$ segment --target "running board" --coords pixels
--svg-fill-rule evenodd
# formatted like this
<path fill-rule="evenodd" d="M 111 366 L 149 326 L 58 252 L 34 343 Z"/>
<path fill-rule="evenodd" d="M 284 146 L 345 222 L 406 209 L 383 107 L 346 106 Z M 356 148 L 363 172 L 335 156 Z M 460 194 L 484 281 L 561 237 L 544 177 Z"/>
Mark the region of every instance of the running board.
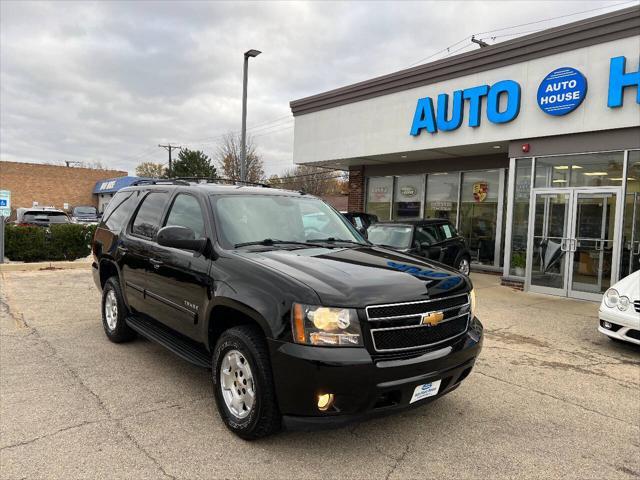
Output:
<path fill-rule="evenodd" d="M 211 368 L 211 358 L 203 347 L 187 338 L 154 321 L 136 316 L 128 316 L 125 321 L 131 328 L 141 335 L 163 346 L 185 360 L 197 366 L 209 369 Z"/>

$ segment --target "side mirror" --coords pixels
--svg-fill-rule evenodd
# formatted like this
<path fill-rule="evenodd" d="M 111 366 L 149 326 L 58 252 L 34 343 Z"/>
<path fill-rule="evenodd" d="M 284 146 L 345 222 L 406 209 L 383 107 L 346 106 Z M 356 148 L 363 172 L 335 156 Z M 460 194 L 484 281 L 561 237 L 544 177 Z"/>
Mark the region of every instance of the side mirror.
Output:
<path fill-rule="evenodd" d="M 207 240 L 205 239 L 195 239 L 195 233 L 190 228 L 179 226 L 167 226 L 159 229 L 157 236 L 157 243 L 162 246 L 198 252 L 202 252 L 205 248 Z"/>
<path fill-rule="evenodd" d="M 427 244 L 426 242 L 421 244 L 421 248 L 427 255 L 429 259 L 438 260 L 439 260 L 442 252 L 442 248 L 437 246 L 431 246 L 428 242 Z"/>

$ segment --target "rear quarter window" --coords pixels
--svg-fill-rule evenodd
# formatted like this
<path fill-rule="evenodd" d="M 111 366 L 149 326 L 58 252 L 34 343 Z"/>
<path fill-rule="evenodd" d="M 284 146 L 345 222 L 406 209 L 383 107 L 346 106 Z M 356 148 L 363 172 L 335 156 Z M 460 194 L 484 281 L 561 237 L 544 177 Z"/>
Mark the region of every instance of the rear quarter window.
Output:
<path fill-rule="evenodd" d="M 103 216 L 104 219 L 103 224 L 106 228 L 112 231 L 120 231 L 125 223 L 126 223 L 137 202 L 138 192 L 118 192 L 110 202 Z"/>

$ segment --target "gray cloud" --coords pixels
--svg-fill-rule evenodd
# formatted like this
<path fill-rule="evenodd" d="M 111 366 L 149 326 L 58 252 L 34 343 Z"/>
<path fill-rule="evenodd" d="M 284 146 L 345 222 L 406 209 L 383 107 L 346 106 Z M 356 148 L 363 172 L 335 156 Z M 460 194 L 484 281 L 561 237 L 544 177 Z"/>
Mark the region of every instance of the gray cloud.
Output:
<path fill-rule="evenodd" d="M 155 145 L 169 141 L 214 153 L 219 135 L 240 128 L 242 53 L 252 47 L 265 52 L 250 62 L 249 125 L 266 164 L 267 173 L 276 173 L 292 165 L 293 126 L 288 101 L 401 69 L 475 32 L 480 32 L 606 6 L 608 10 L 630 6 L 608 1 L 448 2 L 105 2 L 36 3 L 3 1 L 0 5 L 0 160 L 41 162 L 61 162 L 67 160 L 94 162 L 132 172 L 140 161 L 166 161 L 166 152 Z M 501 34 L 555 25 L 608 11 L 602 10 L 505 32 Z"/>

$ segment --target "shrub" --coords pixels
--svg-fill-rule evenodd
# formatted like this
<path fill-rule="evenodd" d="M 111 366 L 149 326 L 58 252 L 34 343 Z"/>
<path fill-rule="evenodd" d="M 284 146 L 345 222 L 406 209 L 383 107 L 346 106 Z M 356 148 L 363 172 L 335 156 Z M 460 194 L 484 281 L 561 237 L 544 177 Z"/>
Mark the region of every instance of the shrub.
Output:
<path fill-rule="evenodd" d="M 5 231 L 5 254 L 10 260 L 28 262 L 62 260 L 73 260 L 85 257 L 91 252 L 90 245 L 95 229 L 94 225 L 69 224 L 52 225 L 48 228 L 28 226 L 7 225 Z"/>

